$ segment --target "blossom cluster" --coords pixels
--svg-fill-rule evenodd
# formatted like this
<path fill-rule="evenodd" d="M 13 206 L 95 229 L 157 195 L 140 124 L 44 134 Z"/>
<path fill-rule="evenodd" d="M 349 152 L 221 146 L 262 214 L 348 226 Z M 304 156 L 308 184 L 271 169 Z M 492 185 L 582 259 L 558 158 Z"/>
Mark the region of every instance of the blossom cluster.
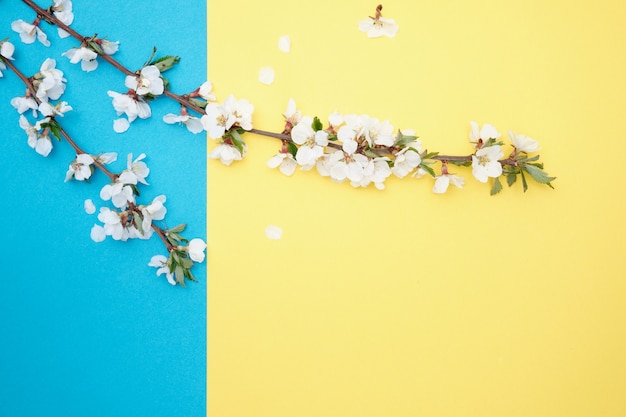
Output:
<path fill-rule="evenodd" d="M 529 157 L 528 154 L 539 150 L 538 142 L 529 137 L 509 131 L 513 149 L 508 157 L 504 158 L 503 143 L 499 141 L 501 135 L 493 125 L 486 124 L 481 127 L 474 121 L 470 122 L 469 140 L 474 145 L 474 153 L 464 157 L 450 157 L 427 151 L 412 129 L 395 129 L 388 120 L 382 120 L 366 115 L 333 113 L 328 116 L 326 128 L 319 118 L 303 115 L 297 108 L 294 100 L 290 98 L 284 115 L 285 125 L 281 135 L 272 135 L 283 140 L 280 150 L 266 162 L 270 168 L 278 168 L 284 175 L 291 176 L 298 169 L 306 171 L 316 168 L 317 172 L 337 183 L 348 182 L 355 187 L 366 187 L 372 184 L 379 190 L 385 189 L 385 180 L 391 176 L 402 178 L 409 176 L 419 178 L 429 175 L 435 180 L 431 191 L 440 194 L 446 192 L 451 184 L 461 189 L 465 182 L 463 177 L 449 172 L 448 164 L 459 165 L 471 165 L 474 178 L 483 184 L 493 178 L 492 195 L 501 190 L 500 176 L 506 173 L 509 186 L 514 183 L 517 175 L 521 175 L 526 189 L 525 172 L 537 181 L 549 185 L 554 178 L 544 173 L 542 164 L 537 163 L 538 156 Z M 246 131 L 262 134 L 266 132 L 253 129 L 251 121 L 254 108 L 246 99 L 236 99 L 231 95 L 221 104 L 212 102 L 207 108 L 207 113 L 203 118 L 210 137 L 219 141 L 219 145 L 209 154 L 209 158 L 218 159 L 226 166 L 244 157 L 247 147 L 241 135 Z M 432 166 L 436 161 L 441 163 L 440 174 L 436 174 Z"/>
<path fill-rule="evenodd" d="M 204 262 L 206 244 L 201 238 L 187 239 L 180 234 L 186 229 L 185 223 L 166 230 L 154 222 L 164 221 L 167 212 L 165 195 L 159 195 L 146 205 L 137 201 L 140 185 L 148 185 L 147 178 L 150 172 L 143 153 L 134 159 L 132 154 L 128 154 L 126 168 L 116 175 L 106 167 L 117 160 L 117 152 L 93 154 L 83 151 L 61 125 L 59 121 L 73 107 L 60 99 L 66 90 L 67 80 L 52 58 L 46 58 L 35 75 L 27 77 L 12 63 L 16 47 L 7 40 L 0 42 L 0 74 L 9 67 L 24 83 L 26 87 L 24 95 L 11 98 L 11 104 L 19 114 L 19 124 L 26 134 L 28 145 L 45 158 L 53 149 L 53 138 L 66 141 L 76 150 L 76 157 L 69 165 L 65 175 L 65 181 L 89 181 L 96 170 L 101 171 L 112 180 L 101 188 L 99 195 L 103 202 L 112 204 L 101 206 L 97 218 L 100 223 L 94 224 L 90 233 L 92 241 L 101 242 L 108 237 L 120 241 L 135 239 L 147 240 L 156 234 L 166 246 L 168 256 L 154 255 L 147 265 L 157 267 L 157 275 L 164 275 L 169 283 L 184 285 L 186 280 L 196 280 L 191 270 L 195 263 Z M 138 118 L 150 117 L 150 108 L 146 102 L 164 93 L 167 84 L 160 74 L 177 63 L 177 58 L 167 57 L 148 62 L 136 73 L 127 72 L 125 82 L 128 92 L 121 94 L 110 91 L 114 107 L 118 115 L 125 114 L 128 118 L 115 121 L 116 130 Z M 74 18 L 71 0 L 54 0 L 53 4 L 47 11 L 37 10 L 39 16 L 32 24 L 19 20 L 13 22 L 12 29 L 17 32 L 24 43 L 33 43 L 36 38 L 47 47 L 51 44 L 40 26 L 40 17 L 46 17 L 46 21 L 59 25 L 59 33 L 63 38 L 75 34 L 69 27 Z M 84 71 L 94 71 L 97 67 L 96 57 L 113 55 L 118 49 L 119 42 L 112 42 L 95 37 L 81 39 L 81 46 L 62 53 L 74 64 L 79 63 Z M 209 83 L 198 89 L 197 94 L 209 98 L 211 87 Z M 85 201 L 85 209 L 89 215 L 95 213 L 96 209 L 90 199 Z M 166 121 L 174 122 L 170 116 Z"/>

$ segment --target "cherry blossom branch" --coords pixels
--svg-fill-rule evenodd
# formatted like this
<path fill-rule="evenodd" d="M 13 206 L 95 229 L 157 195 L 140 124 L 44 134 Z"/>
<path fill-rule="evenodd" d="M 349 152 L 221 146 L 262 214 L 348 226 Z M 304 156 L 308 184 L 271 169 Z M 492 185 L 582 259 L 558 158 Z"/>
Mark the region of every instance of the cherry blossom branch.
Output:
<path fill-rule="evenodd" d="M 86 44 L 96 37 L 85 37 L 67 25 L 47 10 L 42 8 L 32 0 L 21 0 L 27 5 L 36 12 L 37 15 L 48 22 L 57 26 L 68 33 L 82 44 Z M 164 95 L 199 114 L 204 114 L 204 110 L 189 100 L 189 95 L 179 95 L 166 89 L 163 92 Z M 138 72 L 134 72 L 127 68 L 111 56 L 98 50 L 94 50 L 100 57 L 122 73 L 127 76 L 136 76 Z"/>
<path fill-rule="evenodd" d="M 18 77 L 23 82 L 37 104 L 41 104 L 42 101 L 36 96 L 36 89 L 32 82 L 32 80 L 24 74 L 9 60 L 2 59 L 2 62 L 6 64 Z M 70 146 L 75 150 L 76 154 L 89 154 L 80 147 L 77 144 L 70 135 L 58 122 L 53 115 L 49 118 L 56 121 L 55 122 L 60 134 L 64 137 Z M 168 252 L 170 252 L 176 248 L 167 240 L 167 232 L 162 228 L 151 222 L 151 228 L 155 231 L 166 247 Z M 119 178 L 120 174 L 116 174 L 107 169 L 101 162 L 96 159 L 95 158 L 93 164 L 108 177 L 114 182 Z M 130 203 L 128 209 L 134 213 L 141 214 L 141 211 L 136 204 Z"/>

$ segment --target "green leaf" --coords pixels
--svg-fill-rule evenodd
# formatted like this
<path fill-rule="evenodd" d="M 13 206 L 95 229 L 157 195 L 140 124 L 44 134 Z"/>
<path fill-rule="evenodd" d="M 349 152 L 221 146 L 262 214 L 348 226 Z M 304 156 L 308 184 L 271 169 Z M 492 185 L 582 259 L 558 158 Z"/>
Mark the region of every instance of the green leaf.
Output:
<path fill-rule="evenodd" d="M 51 120 L 49 124 L 48 125 L 49 128 L 51 133 L 56 137 L 58 141 L 61 141 L 61 135 L 60 128 L 56 120 Z"/>
<path fill-rule="evenodd" d="M 546 174 L 543 170 L 536 166 L 531 164 L 529 164 L 524 166 L 524 170 L 530 174 L 534 180 L 540 183 L 545 184 L 553 188 L 550 182 L 557 178 L 555 177 L 551 177 Z"/>
<path fill-rule="evenodd" d="M 507 174 L 507 183 L 510 188 L 516 181 L 517 179 L 517 177 L 516 173 L 510 172 L 512 173 Z"/>
<path fill-rule="evenodd" d="M 287 143 L 287 148 L 289 153 L 295 158 L 298 150 L 298 148 L 295 143 L 294 143 L 290 141 L 288 142 Z"/>
<path fill-rule="evenodd" d="M 135 213 L 133 216 L 133 222 L 135 225 L 135 226 L 142 236 L 143 235 L 145 234 L 142 224 L 143 220 L 142 216 L 138 213 Z"/>
<path fill-rule="evenodd" d="M 323 125 L 319 118 L 316 116 L 315 116 L 312 123 L 312 127 L 315 132 L 319 131 L 323 129 Z"/>
<path fill-rule="evenodd" d="M 197 280 L 193 274 L 192 273 L 190 269 L 187 269 L 185 272 L 186 275 L 188 279 L 190 279 L 192 281 L 197 282 Z"/>
<path fill-rule="evenodd" d="M 154 57 L 155 54 L 157 50 L 158 49 L 154 46 L 150 56 L 146 62 L 142 65 L 142 68 L 148 66 Z"/>
<path fill-rule="evenodd" d="M 415 136 L 409 135 L 404 135 L 399 129 L 395 141 L 394 146 L 401 146 L 410 143 L 414 141 L 419 137 Z"/>
<path fill-rule="evenodd" d="M 99 55 L 103 55 L 105 54 L 103 50 L 98 43 L 92 40 L 87 43 L 88 48 L 95 52 Z"/>
<path fill-rule="evenodd" d="M 174 270 L 176 282 L 182 285 L 183 286 L 185 286 L 185 279 L 184 281 L 185 276 L 183 268 L 180 265 L 176 266 L 175 271 Z"/>
<path fill-rule="evenodd" d="M 436 175 L 433 169 L 429 166 L 427 164 L 421 163 L 418 167 L 418 168 L 420 167 L 429 173 L 432 177 L 436 177 Z"/>
<path fill-rule="evenodd" d="M 372 150 L 368 148 L 369 149 L 364 149 L 363 152 L 365 155 L 371 158 L 376 158 L 381 156 Z"/>
<path fill-rule="evenodd" d="M 207 106 L 207 102 L 194 98 L 190 98 L 189 101 L 196 106 L 201 108 L 205 108 Z"/>
<path fill-rule="evenodd" d="M 132 190 L 134 195 L 139 196 L 140 196 L 140 193 L 138 188 L 136 184 L 125 184 L 130 186 Z"/>
<path fill-rule="evenodd" d="M 153 65 L 157 67 L 161 73 L 162 73 L 172 68 L 180 62 L 180 57 L 174 56 L 165 56 L 152 61 L 151 61 L 149 65 Z"/>
<path fill-rule="evenodd" d="M 186 224 L 180 224 L 168 230 L 168 233 L 179 233 L 185 230 L 186 226 Z"/>
<path fill-rule="evenodd" d="M 182 258 L 180 263 L 184 269 L 188 269 L 192 267 L 194 263 L 193 262 L 191 259 L 187 258 Z"/>
<path fill-rule="evenodd" d="M 522 178 L 523 190 L 525 192 L 527 191 L 528 187 L 527 181 L 525 176 L 524 171 L 520 171 L 521 177 Z"/>
<path fill-rule="evenodd" d="M 491 196 L 498 194 L 502 189 L 503 188 L 501 182 L 500 183 L 499 177 L 495 177 L 494 180 L 494 181 L 490 194 Z"/>
<path fill-rule="evenodd" d="M 228 133 L 234 145 L 239 151 L 243 156 L 245 142 L 244 141 L 237 129 L 231 129 Z"/>

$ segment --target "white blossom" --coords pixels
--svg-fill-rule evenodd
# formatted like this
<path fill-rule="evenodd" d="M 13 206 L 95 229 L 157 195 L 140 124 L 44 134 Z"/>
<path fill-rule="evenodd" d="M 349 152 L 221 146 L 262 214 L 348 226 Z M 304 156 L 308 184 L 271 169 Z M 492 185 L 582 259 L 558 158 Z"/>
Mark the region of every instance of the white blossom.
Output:
<path fill-rule="evenodd" d="M 537 141 L 531 138 L 524 135 L 515 133 L 509 130 L 508 134 L 512 141 L 513 145 L 517 151 L 529 153 L 538 151 L 540 149 Z"/>
<path fill-rule="evenodd" d="M 312 126 L 314 120 L 309 116 L 304 116 L 299 123 L 295 125 L 291 131 L 291 137 L 294 143 L 300 146 L 297 151 L 295 159 L 302 168 L 306 170 L 310 169 L 314 167 L 318 158 L 322 156 L 324 152 L 324 147 L 328 145 L 328 132 L 321 130 L 315 132 Z"/>
<path fill-rule="evenodd" d="M 163 122 L 170 124 L 174 124 L 178 123 L 180 124 L 184 124 L 188 130 L 192 133 L 197 134 L 203 131 L 203 127 L 202 123 L 200 119 L 187 114 L 178 115 L 170 113 L 163 116 Z"/>
<path fill-rule="evenodd" d="M 36 122 L 35 125 L 31 125 L 23 115 L 20 115 L 19 126 L 25 131 L 28 136 L 27 144 L 39 154 L 45 157 L 48 156 L 52 149 L 52 142 L 49 137 L 47 129 L 42 129 L 41 125 L 50 121 L 50 118 L 45 118 Z"/>
<path fill-rule="evenodd" d="M 358 145 L 355 140 L 350 139 L 343 142 L 342 148 L 342 152 L 333 152 L 330 156 L 329 162 L 330 168 L 329 173 L 332 180 L 336 182 L 342 182 L 347 179 L 352 183 L 360 184 L 365 174 L 365 168 L 368 166 L 369 160 L 366 156 L 356 153 Z"/>
<path fill-rule="evenodd" d="M 234 161 L 240 161 L 245 154 L 246 148 L 244 144 L 244 154 L 241 153 L 238 148 L 234 146 L 229 144 L 224 143 L 217 146 L 208 156 L 208 158 L 213 159 L 219 159 L 221 163 L 228 166 Z"/>
<path fill-rule="evenodd" d="M 77 155 L 76 159 L 70 164 L 68 170 L 66 174 L 65 181 L 69 181 L 73 178 L 79 181 L 87 180 L 91 177 L 92 173 L 92 169 L 91 165 L 95 162 L 91 155 L 84 153 Z"/>
<path fill-rule="evenodd" d="M 368 38 L 375 38 L 385 36 L 392 38 L 396 36 L 399 27 L 395 20 L 387 18 L 382 17 L 374 18 L 369 17 L 360 21 L 359 22 L 358 27 L 360 31 L 367 33 Z"/>
<path fill-rule="evenodd" d="M 133 224 L 132 217 L 127 211 L 119 212 L 110 209 L 106 207 L 101 207 L 98 216 L 98 220 L 104 224 L 103 228 L 106 236 L 111 236 L 114 240 L 125 241 L 131 238 L 141 238 L 142 236 Z"/>
<path fill-rule="evenodd" d="M 388 158 L 382 157 L 377 157 L 379 158 L 370 159 L 364 170 L 364 175 L 360 182 L 350 182 L 355 187 L 367 187 L 370 183 L 374 183 L 375 187 L 382 191 L 385 187 L 384 182 L 392 173 L 391 169 L 388 163 Z"/>
<path fill-rule="evenodd" d="M 56 17 L 63 23 L 68 26 L 72 24 L 74 19 L 74 15 L 72 11 L 72 4 L 71 0 L 54 0 L 54 3 L 52 7 L 52 11 L 55 17 Z M 58 28 L 59 37 L 64 38 L 71 36 L 68 32 L 60 28 Z"/>
<path fill-rule="evenodd" d="M 59 99 L 64 92 L 66 87 L 65 82 L 67 81 L 63 76 L 63 71 L 56 69 L 56 61 L 51 58 L 47 58 L 42 64 L 38 73 L 35 78 L 38 80 L 37 85 L 37 97 L 42 101 L 47 101 L 48 99 L 55 100 Z"/>
<path fill-rule="evenodd" d="M 131 186 L 118 181 L 110 184 L 107 184 L 101 189 L 100 194 L 100 198 L 105 201 L 111 200 L 112 204 L 116 207 L 122 209 L 126 208 L 129 202 L 135 204 L 135 198 Z"/>
<path fill-rule="evenodd" d="M 127 158 L 127 169 L 121 174 L 127 173 L 131 173 L 136 179 L 136 181 L 146 185 L 148 185 L 145 179 L 149 174 L 150 170 L 147 166 L 143 161 L 146 157 L 146 153 L 141 153 L 134 161 L 132 158 L 133 156 L 131 152 Z"/>
<path fill-rule="evenodd" d="M 136 97 L 126 94 L 122 94 L 112 91 L 108 91 L 107 94 L 113 99 L 112 104 L 118 116 L 125 114 L 127 117 L 129 123 L 133 122 L 136 118 L 145 119 L 149 118 L 151 115 L 151 110 L 149 105 L 145 102 Z M 121 125 L 114 125 L 114 129 L 119 129 L 115 131 L 120 133 Z"/>
<path fill-rule="evenodd" d="M 14 60 L 13 56 L 15 49 L 14 45 L 11 42 L 7 41 L 1 42 L 0 40 L 0 55 L 5 58 L 10 60 Z"/>
<path fill-rule="evenodd" d="M 167 258 L 161 254 L 153 256 L 147 266 L 157 267 L 156 275 L 159 276 L 165 274 L 168 282 L 172 285 L 176 285 L 176 280 L 175 282 L 174 276 L 167 264 Z"/>
<path fill-rule="evenodd" d="M 473 121 L 470 122 L 471 128 L 469 135 L 470 142 L 475 143 L 479 147 L 491 139 L 499 139 L 501 135 L 494 126 L 488 124 L 484 124 L 480 129 L 477 123 Z"/>
<path fill-rule="evenodd" d="M 61 55 L 67 57 L 70 61 L 70 63 L 75 64 L 81 61 L 81 69 L 86 72 L 94 71 L 98 66 L 97 56 L 98 56 L 96 52 L 83 46 L 79 48 L 72 48 Z"/>
<path fill-rule="evenodd" d="M 395 160 L 392 168 L 391 168 L 394 175 L 400 178 L 404 178 L 406 176 L 410 173 L 421 164 L 421 158 L 419 154 L 415 148 L 407 146 L 396 154 Z"/>
<path fill-rule="evenodd" d="M 115 152 L 106 152 L 108 153 L 103 153 L 96 156 L 95 160 L 104 165 L 109 164 L 116 161 L 117 159 L 117 153 Z"/>
<path fill-rule="evenodd" d="M 22 42 L 26 44 L 32 44 L 36 39 L 45 46 L 50 46 L 50 42 L 47 38 L 47 35 L 36 25 L 28 23 L 20 19 L 12 22 L 11 26 L 12 30 L 18 33 Z"/>
<path fill-rule="evenodd" d="M 472 173 L 477 180 L 483 183 L 487 182 L 489 177 L 495 178 L 500 176 L 502 173 L 502 166 L 498 160 L 503 157 L 501 146 L 494 146 L 482 147 L 476 151 L 475 155 L 472 155 Z"/>
<path fill-rule="evenodd" d="M 159 69 L 154 65 L 150 65 L 141 69 L 140 73 L 134 77 L 130 75 L 125 78 L 125 86 L 134 91 L 141 96 L 149 94 L 155 96 L 163 94 L 164 88 L 163 80 L 161 77 Z"/>
<path fill-rule="evenodd" d="M 216 97 L 212 90 L 213 86 L 211 81 L 205 81 L 198 89 L 198 95 L 202 98 L 207 101 L 215 101 Z"/>
<path fill-rule="evenodd" d="M 291 97 L 288 102 L 286 110 L 283 116 L 285 119 L 286 125 L 286 129 L 290 130 L 301 121 L 302 117 L 301 111 L 297 110 L 296 103 Z"/>
<path fill-rule="evenodd" d="M 270 168 L 279 168 L 280 172 L 287 176 L 291 176 L 295 171 L 298 164 L 290 152 L 279 152 L 267 161 L 266 165 Z"/>
<path fill-rule="evenodd" d="M 207 245 L 202 239 L 198 238 L 193 238 L 189 243 L 187 249 L 190 257 L 194 262 L 201 263 L 204 261 L 205 257 L 204 251 Z"/>
<path fill-rule="evenodd" d="M 254 106 L 246 99 L 241 99 L 237 100 L 233 95 L 229 95 L 225 101 L 221 104 L 212 102 L 207 104 L 205 111 L 206 114 L 201 117 L 201 121 L 204 128 L 212 139 L 220 139 L 227 131 L 233 127 L 240 127 L 245 130 L 252 130 L 252 114 L 254 110 Z"/>
<path fill-rule="evenodd" d="M 434 193 L 441 194 L 446 192 L 450 184 L 454 185 L 459 188 L 462 188 L 464 184 L 464 178 L 453 174 L 443 174 L 436 177 L 432 190 Z"/>
<path fill-rule="evenodd" d="M 53 106 L 48 102 L 40 102 L 38 109 L 44 116 L 52 117 L 59 116 L 63 117 L 64 113 L 72 110 L 72 107 L 68 105 L 68 103 L 64 101 L 60 101 L 62 102 L 58 102 Z"/>
<path fill-rule="evenodd" d="M 142 207 L 141 210 L 143 216 L 142 227 L 144 235 L 151 235 L 152 233 L 151 225 L 153 220 L 164 220 L 167 210 L 164 204 L 166 200 L 166 195 L 159 195 L 147 206 Z"/>
<path fill-rule="evenodd" d="M 96 41 L 100 46 L 105 54 L 108 55 L 112 55 L 116 53 L 118 51 L 119 47 L 119 41 L 111 41 L 104 39 L 100 39 Z"/>
<path fill-rule="evenodd" d="M 17 110 L 20 115 L 29 110 L 32 110 L 33 117 L 36 117 L 38 113 L 37 112 L 39 107 L 35 99 L 31 97 L 26 97 L 18 96 L 20 97 L 15 97 L 11 99 L 10 104 Z"/>

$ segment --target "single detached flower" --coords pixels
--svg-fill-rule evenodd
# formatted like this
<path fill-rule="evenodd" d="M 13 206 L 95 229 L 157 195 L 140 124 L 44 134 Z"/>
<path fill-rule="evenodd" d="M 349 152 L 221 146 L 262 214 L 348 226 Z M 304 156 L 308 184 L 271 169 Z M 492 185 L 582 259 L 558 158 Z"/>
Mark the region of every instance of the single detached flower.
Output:
<path fill-rule="evenodd" d="M 360 31 L 367 33 L 368 38 L 375 38 L 385 36 L 392 38 L 396 36 L 398 29 L 397 23 L 392 19 L 382 17 L 381 10 L 382 12 L 382 5 L 377 5 L 375 17 L 369 17 L 360 21 L 358 27 Z"/>
<path fill-rule="evenodd" d="M 539 150 L 539 145 L 537 141 L 531 138 L 524 135 L 515 133 L 509 130 L 508 134 L 512 141 L 513 145 L 518 152 L 527 152 L 525 153 L 535 152 Z"/>

